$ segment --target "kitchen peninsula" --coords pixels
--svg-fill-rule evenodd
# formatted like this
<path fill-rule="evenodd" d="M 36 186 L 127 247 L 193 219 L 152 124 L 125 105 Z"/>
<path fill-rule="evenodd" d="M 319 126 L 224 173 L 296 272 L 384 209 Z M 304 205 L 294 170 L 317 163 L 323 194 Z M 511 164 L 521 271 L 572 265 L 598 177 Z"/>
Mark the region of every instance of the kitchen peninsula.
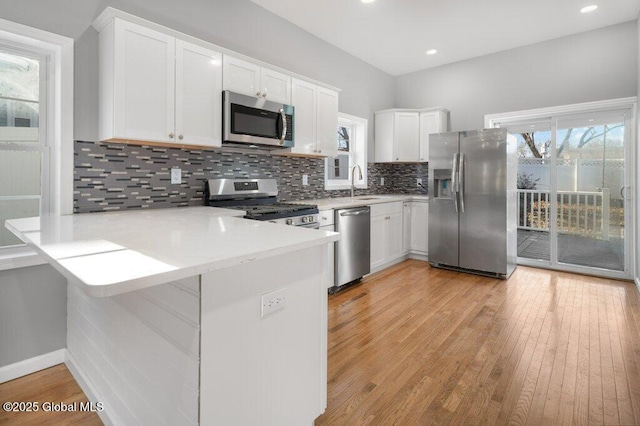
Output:
<path fill-rule="evenodd" d="M 68 279 L 67 332 L 68 366 L 89 398 L 106 406 L 100 415 L 106 424 L 310 424 L 326 407 L 327 300 L 326 245 L 339 239 L 335 233 L 240 219 L 243 212 L 209 207 L 190 207 L 7 220 L 6 227 L 35 250 Z"/>

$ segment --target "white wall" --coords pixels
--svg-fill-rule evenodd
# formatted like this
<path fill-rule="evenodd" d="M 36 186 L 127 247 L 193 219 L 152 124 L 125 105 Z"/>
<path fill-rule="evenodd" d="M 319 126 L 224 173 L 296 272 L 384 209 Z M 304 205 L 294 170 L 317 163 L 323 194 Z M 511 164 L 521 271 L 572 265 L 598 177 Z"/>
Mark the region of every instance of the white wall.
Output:
<path fill-rule="evenodd" d="M 66 347 L 66 280 L 56 271 L 48 265 L 43 265 L 34 267 L 0 271 L 0 367 L 8 365 L 44 354 L 58 350 Z"/>
<path fill-rule="evenodd" d="M 396 80 L 396 107 L 418 108 L 440 105 L 450 109 L 451 130 L 465 130 L 484 127 L 484 114 L 489 114 L 632 96 L 637 94 L 638 40 L 636 20 L 626 23 L 533 45 L 527 46 L 400 76 Z"/>

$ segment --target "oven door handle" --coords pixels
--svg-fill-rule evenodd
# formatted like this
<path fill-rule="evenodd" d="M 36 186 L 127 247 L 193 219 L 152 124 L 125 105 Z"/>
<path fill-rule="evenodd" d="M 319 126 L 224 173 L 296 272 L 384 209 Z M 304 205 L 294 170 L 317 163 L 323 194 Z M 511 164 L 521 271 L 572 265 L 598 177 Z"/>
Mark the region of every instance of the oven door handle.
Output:
<path fill-rule="evenodd" d="M 280 144 L 283 145 L 287 132 L 287 122 L 286 115 L 284 111 L 284 109 L 280 109 L 280 114 L 282 122 L 282 131 L 280 139 Z"/>

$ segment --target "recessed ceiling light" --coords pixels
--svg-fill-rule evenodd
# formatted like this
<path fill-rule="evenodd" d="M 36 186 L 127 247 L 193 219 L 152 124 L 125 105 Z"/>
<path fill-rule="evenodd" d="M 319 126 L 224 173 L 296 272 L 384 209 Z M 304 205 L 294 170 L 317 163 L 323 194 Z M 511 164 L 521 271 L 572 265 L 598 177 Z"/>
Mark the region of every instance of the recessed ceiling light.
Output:
<path fill-rule="evenodd" d="M 583 7 L 580 11 L 582 13 L 588 13 L 596 10 L 597 8 L 598 10 L 598 5 L 591 5 Z"/>
<path fill-rule="evenodd" d="M 433 55 L 437 53 L 437 50 L 435 49 L 429 49 L 431 50 L 427 50 L 426 53 L 428 55 Z"/>
<path fill-rule="evenodd" d="M 361 2 L 366 4 L 374 2 L 376 0 L 361 0 Z"/>

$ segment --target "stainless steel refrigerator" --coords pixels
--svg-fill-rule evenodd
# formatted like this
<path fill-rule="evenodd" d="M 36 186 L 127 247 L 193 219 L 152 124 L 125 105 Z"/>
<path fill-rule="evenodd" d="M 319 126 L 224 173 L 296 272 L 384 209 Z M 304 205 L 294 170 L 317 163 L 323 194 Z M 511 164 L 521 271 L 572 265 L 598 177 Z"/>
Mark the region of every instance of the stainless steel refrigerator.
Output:
<path fill-rule="evenodd" d="M 432 266 L 459 270 L 504 278 L 508 278 L 516 267 L 517 257 L 517 196 L 516 181 L 517 159 L 515 138 L 507 134 L 506 129 L 485 129 L 471 131 L 431 134 L 429 140 L 429 232 L 428 257 Z"/>

